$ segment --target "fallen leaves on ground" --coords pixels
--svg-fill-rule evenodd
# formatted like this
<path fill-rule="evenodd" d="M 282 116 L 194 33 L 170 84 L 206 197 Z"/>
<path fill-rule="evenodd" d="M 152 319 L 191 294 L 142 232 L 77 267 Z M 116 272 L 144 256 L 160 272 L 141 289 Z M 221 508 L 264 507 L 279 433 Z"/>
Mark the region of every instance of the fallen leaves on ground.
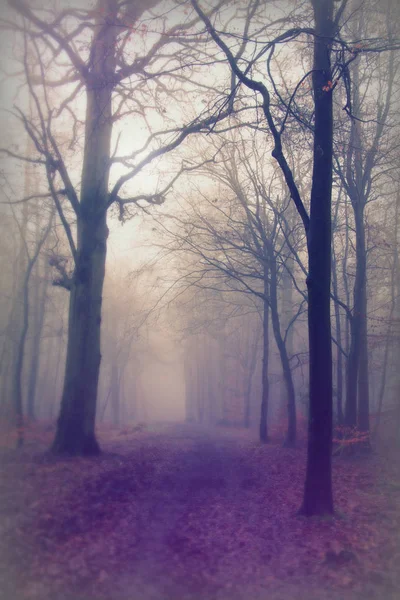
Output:
<path fill-rule="evenodd" d="M 400 470 L 397 462 L 374 454 L 368 457 L 334 459 L 335 518 L 305 518 L 297 516 L 303 489 L 305 462 L 305 449 L 287 449 L 276 445 L 259 445 L 249 433 L 225 430 L 210 432 L 188 425 L 173 425 L 155 430 L 133 429 L 122 436 L 116 431 L 99 432 L 104 453 L 100 457 L 56 459 L 44 454 L 40 445 L 32 444 L 22 451 L 3 451 L 0 496 L 2 516 L 0 528 L 1 544 L 0 587 L 4 599 L 77 600 L 239 600 L 322 599 L 396 598 L 400 585 L 400 505 Z"/>

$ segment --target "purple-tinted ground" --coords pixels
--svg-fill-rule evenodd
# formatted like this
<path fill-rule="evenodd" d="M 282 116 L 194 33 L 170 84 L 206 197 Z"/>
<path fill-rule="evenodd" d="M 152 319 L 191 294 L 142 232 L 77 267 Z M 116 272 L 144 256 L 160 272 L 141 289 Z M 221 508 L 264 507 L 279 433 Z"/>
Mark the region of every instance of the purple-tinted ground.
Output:
<path fill-rule="evenodd" d="M 8 600 L 240 600 L 315 600 L 398 599 L 400 586 L 400 474 L 398 463 L 376 455 L 351 460 L 340 458 L 334 460 L 335 503 L 339 516 L 334 519 L 306 519 L 295 516 L 301 502 L 304 477 L 305 449 L 286 449 L 277 444 L 262 446 L 249 433 L 224 430 L 207 431 L 190 425 L 168 425 L 151 431 L 131 432 L 124 435 L 117 431 L 100 434 L 104 454 L 98 458 L 57 460 L 42 456 L 39 442 L 28 444 L 20 454 L 4 450 L 2 458 L 0 598 Z"/>

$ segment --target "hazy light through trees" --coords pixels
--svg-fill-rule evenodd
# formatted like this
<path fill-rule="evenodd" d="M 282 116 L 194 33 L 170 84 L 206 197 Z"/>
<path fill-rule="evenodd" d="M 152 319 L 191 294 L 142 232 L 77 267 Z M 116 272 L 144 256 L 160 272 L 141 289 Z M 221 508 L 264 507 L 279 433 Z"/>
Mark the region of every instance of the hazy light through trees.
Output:
<path fill-rule="evenodd" d="M 186 422 L 192 436 L 244 435 L 265 452 L 277 445 L 308 453 L 302 511 L 306 516 L 334 514 L 336 499 L 331 477 L 333 457 L 366 455 L 400 445 L 399 365 L 400 311 L 399 224 L 399 8 L 394 0 L 213 1 L 209 0 L 100 0 L 93 2 L 9 0 L 1 15 L 1 122 L 0 263 L 3 275 L 0 302 L 0 417 L 6 446 L 24 448 L 36 429 L 50 434 L 53 456 L 97 456 L 108 439 L 167 422 Z"/>

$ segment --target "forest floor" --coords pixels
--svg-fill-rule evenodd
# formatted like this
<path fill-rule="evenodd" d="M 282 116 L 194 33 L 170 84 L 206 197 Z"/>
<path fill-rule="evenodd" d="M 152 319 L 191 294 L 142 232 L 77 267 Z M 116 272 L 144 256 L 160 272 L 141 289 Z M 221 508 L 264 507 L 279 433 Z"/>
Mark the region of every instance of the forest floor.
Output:
<path fill-rule="evenodd" d="M 159 426 L 142 431 L 103 431 L 98 434 L 104 453 L 96 458 L 55 459 L 42 452 L 51 438 L 28 442 L 23 450 L 1 450 L 0 509 L 0 600 L 352 600 L 365 599 L 394 600 L 400 597 L 400 461 L 373 454 L 367 457 L 334 459 L 334 486 L 337 515 L 334 519 L 304 518 L 295 515 L 301 503 L 305 465 L 305 449 L 283 449 L 279 444 L 260 445 L 251 434 L 237 430 L 207 430 L 184 424 Z"/>

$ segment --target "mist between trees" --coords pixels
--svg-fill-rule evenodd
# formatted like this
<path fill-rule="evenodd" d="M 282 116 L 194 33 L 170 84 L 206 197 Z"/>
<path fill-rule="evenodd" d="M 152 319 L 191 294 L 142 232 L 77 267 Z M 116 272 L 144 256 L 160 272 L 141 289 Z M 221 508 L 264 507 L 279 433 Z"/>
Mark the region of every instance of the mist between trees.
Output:
<path fill-rule="evenodd" d="M 307 515 L 332 513 L 331 457 L 334 452 L 367 452 L 381 441 L 400 443 L 399 363 L 400 323 L 399 214 L 399 10 L 396 2 L 367 0 L 272 2 L 264 0 L 205 2 L 100 0 L 93 4 L 10 0 L 2 15 L 4 92 L 1 213 L 1 412 L 5 438 L 23 446 L 26 426 L 35 419 L 57 422 L 51 449 L 55 454 L 89 455 L 100 453 L 94 425 L 109 422 L 119 428 L 154 419 L 184 419 L 209 425 L 252 428 L 262 443 L 309 444 L 303 511 Z"/>

